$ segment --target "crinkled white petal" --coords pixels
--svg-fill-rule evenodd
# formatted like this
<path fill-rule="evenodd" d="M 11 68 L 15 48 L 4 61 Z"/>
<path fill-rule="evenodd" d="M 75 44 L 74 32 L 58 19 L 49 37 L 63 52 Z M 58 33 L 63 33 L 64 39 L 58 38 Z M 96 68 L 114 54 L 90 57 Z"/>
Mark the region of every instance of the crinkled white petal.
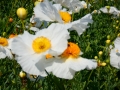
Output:
<path fill-rule="evenodd" d="M 107 13 L 116 14 L 116 16 L 119 12 L 119 11 L 116 7 L 110 6 L 109 13 L 108 10 L 106 7 L 107 6 L 100 8 L 100 9 L 103 13 Z"/>
<path fill-rule="evenodd" d="M 42 60 L 44 61 L 44 59 L 45 61 L 44 56 L 37 54 L 31 54 L 33 55 L 29 55 L 18 57 L 16 57 L 17 62 L 19 63 L 23 70 L 24 71 L 30 74 L 36 75 L 47 76 L 47 75 L 44 69 L 45 67 L 44 68 L 44 63 L 39 63 L 43 61 Z"/>
<path fill-rule="evenodd" d="M 51 21 L 57 21 L 61 23 L 63 22 L 56 8 L 47 0 L 45 0 L 45 1 L 35 6 L 37 7 L 34 8 L 34 12 L 36 17 L 42 19 L 40 20 Z"/>
<path fill-rule="evenodd" d="M 13 59 L 13 56 L 11 50 L 6 47 L 3 49 L 5 49 L 5 53 L 8 58 Z"/>
<path fill-rule="evenodd" d="M 120 69 L 120 53 L 116 52 L 116 48 L 115 48 L 111 50 L 110 55 L 110 62 L 111 66 L 115 67 L 116 68 Z"/>
<path fill-rule="evenodd" d="M 25 56 L 23 55 L 29 55 L 35 53 L 32 48 L 33 36 L 34 35 L 31 35 L 27 32 L 25 30 L 24 34 L 20 35 L 19 35 L 13 39 L 13 40 L 11 44 L 11 49 L 13 53 L 19 56 L 23 56 L 21 55 Z"/>
<path fill-rule="evenodd" d="M 6 47 L 4 47 L 0 46 L 0 59 L 3 58 L 7 57 L 6 56 L 11 59 L 13 58 L 13 56 L 10 50 L 11 49 L 9 49 Z"/>
<path fill-rule="evenodd" d="M 60 58 L 54 58 L 53 61 L 49 62 L 47 65 L 46 69 L 48 72 L 52 72 L 53 74 L 54 75 L 60 78 L 68 79 L 72 79 L 73 78 L 76 71 L 78 71 L 86 69 L 91 70 L 91 69 L 95 69 L 97 66 L 97 62 L 95 60 L 91 60 L 80 57 L 78 58 L 70 58 L 66 59 Z"/>
<path fill-rule="evenodd" d="M 54 60 L 52 65 L 46 68 L 46 70 L 53 73 L 53 75 L 55 75 L 57 77 L 67 79 L 72 79 L 74 77 L 75 71 L 69 68 L 69 63 L 65 63 L 62 59 L 56 59 Z"/>
<path fill-rule="evenodd" d="M 67 59 L 67 62 L 71 62 L 69 66 L 69 68 L 74 69 L 72 70 L 78 71 L 86 69 L 91 70 L 91 69 L 95 69 L 97 66 L 97 62 L 96 61 L 92 59 L 88 59 L 80 57 L 79 57 L 75 59 L 71 58 Z"/>
<path fill-rule="evenodd" d="M 60 4 L 63 6 L 68 8 L 70 12 L 71 11 L 74 12 L 74 13 L 79 12 L 80 9 L 83 8 L 83 1 L 75 0 L 53 0 L 55 3 Z M 84 1 L 84 3 L 85 3 L 85 2 Z"/>
<path fill-rule="evenodd" d="M 118 49 L 119 54 L 120 52 L 120 37 L 117 37 L 114 42 L 114 44 L 117 51 Z"/>
<path fill-rule="evenodd" d="M 3 52 L 0 52 L 0 59 L 4 59 L 6 56 Z"/>
<path fill-rule="evenodd" d="M 88 14 L 86 15 L 80 19 L 71 23 L 72 24 L 72 28 L 70 28 L 77 31 L 80 36 L 86 29 L 86 28 L 90 27 L 88 25 L 88 23 L 92 23 L 93 22 L 92 17 L 92 15 L 90 14 Z"/>
<path fill-rule="evenodd" d="M 53 6 L 58 10 L 56 11 L 60 11 L 62 8 L 61 4 L 53 4 Z"/>

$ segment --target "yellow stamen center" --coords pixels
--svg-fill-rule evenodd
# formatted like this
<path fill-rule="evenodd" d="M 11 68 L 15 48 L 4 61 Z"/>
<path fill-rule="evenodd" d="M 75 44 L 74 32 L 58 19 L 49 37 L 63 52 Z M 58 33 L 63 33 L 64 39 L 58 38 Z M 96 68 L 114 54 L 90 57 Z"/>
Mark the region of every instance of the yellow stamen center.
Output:
<path fill-rule="evenodd" d="M 51 45 L 50 40 L 45 37 L 41 36 L 43 37 L 39 37 L 34 40 L 32 44 L 33 50 L 37 53 L 41 53 L 46 51 L 51 48 Z"/>
<path fill-rule="evenodd" d="M 80 53 L 80 49 L 78 45 L 74 43 L 70 42 L 69 41 L 67 49 L 65 50 L 61 56 L 64 58 L 70 58 L 68 57 L 77 58 L 78 57 Z"/>
<path fill-rule="evenodd" d="M 0 45 L 5 46 L 9 45 L 8 44 L 8 42 L 6 38 L 0 38 Z"/>
<path fill-rule="evenodd" d="M 17 36 L 17 34 L 10 34 L 9 38 L 13 38 Z"/>
<path fill-rule="evenodd" d="M 50 54 L 47 54 L 46 57 L 46 59 L 52 58 L 54 57 Z"/>
<path fill-rule="evenodd" d="M 119 52 L 118 48 L 116 51 L 117 52 Z"/>
<path fill-rule="evenodd" d="M 65 23 L 69 23 L 71 20 L 71 16 L 68 12 L 60 11 L 59 12 L 59 13 L 61 17 L 64 22 Z"/>

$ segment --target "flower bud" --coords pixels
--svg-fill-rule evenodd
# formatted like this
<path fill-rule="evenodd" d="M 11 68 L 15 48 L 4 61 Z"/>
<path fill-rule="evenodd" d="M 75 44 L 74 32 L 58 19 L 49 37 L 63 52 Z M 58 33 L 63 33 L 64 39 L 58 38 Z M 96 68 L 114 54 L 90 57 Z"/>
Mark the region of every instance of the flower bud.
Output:
<path fill-rule="evenodd" d="M 96 56 L 93 58 L 97 60 L 99 58 Z"/>
<path fill-rule="evenodd" d="M 101 51 L 99 51 L 99 55 L 102 55 L 104 53 Z"/>
<path fill-rule="evenodd" d="M 120 37 L 120 33 L 119 32 L 117 36 Z"/>
<path fill-rule="evenodd" d="M 108 59 L 107 58 L 106 63 L 110 63 L 110 60 Z"/>
<path fill-rule="evenodd" d="M 21 78 L 25 78 L 26 76 L 26 75 L 22 70 L 19 74 L 19 75 Z"/>
<path fill-rule="evenodd" d="M 99 65 L 101 66 L 106 66 L 106 63 L 104 62 Z"/>
<path fill-rule="evenodd" d="M 118 21 L 117 19 L 116 23 L 120 22 Z"/>
<path fill-rule="evenodd" d="M 6 32 L 3 32 L 3 36 L 7 35 L 6 34 Z"/>
<path fill-rule="evenodd" d="M 110 35 L 108 35 L 107 37 L 108 41 L 110 39 Z"/>
<path fill-rule="evenodd" d="M 116 26 L 116 30 L 117 29 L 120 27 Z"/>
<path fill-rule="evenodd" d="M 21 7 L 22 8 L 18 8 L 17 10 L 17 14 L 20 19 L 25 19 L 27 15 L 27 13 L 26 9 Z"/>
<path fill-rule="evenodd" d="M 106 40 L 106 44 L 110 44 L 111 41 L 110 40 Z"/>
<path fill-rule="evenodd" d="M 110 9 L 110 6 L 106 6 L 107 9 Z"/>
<path fill-rule="evenodd" d="M 93 13 L 97 13 L 97 10 L 94 10 Z"/>
<path fill-rule="evenodd" d="M 9 22 L 12 23 L 13 22 L 13 18 L 9 18 Z"/>
<path fill-rule="evenodd" d="M 115 27 L 115 25 L 112 26 Z"/>
<path fill-rule="evenodd" d="M 38 5 L 40 2 L 39 1 L 35 1 L 34 6 Z"/>

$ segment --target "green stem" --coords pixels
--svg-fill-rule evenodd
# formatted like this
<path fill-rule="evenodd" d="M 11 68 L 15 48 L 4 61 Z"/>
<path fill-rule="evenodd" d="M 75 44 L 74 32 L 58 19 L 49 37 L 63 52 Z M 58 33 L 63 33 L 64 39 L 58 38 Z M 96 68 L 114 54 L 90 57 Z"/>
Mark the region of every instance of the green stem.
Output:
<path fill-rule="evenodd" d="M 22 28 L 24 31 L 25 29 L 25 27 L 24 22 L 21 18 Z"/>

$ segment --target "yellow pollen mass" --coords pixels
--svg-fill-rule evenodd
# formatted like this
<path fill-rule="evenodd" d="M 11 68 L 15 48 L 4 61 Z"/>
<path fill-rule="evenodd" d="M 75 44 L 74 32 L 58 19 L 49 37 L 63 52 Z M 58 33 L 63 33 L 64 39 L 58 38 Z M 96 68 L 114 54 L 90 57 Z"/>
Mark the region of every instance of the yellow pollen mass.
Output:
<path fill-rule="evenodd" d="M 13 38 L 17 36 L 17 34 L 10 34 L 9 38 Z"/>
<path fill-rule="evenodd" d="M 52 58 L 54 57 L 50 54 L 47 54 L 46 57 L 46 59 Z"/>
<path fill-rule="evenodd" d="M 59 13 L 61 17 L 64 22 L 65 23 L 69 23 L 71 20 L 71 16 L 68 12 L 60 11 L 59 12 Z"/>
<path fill-rule="evenodd" d="M 0 38 L 0 45 L 5 46 L 9 45 L 8 44 L 8 42 L 6 38 Z"/>
<path fill-rule="evenodd" d="M 32 46 L 33 50 L 37 53 L 41 53 L 46 51 L 51 48 L 51 45 L 50 40 L 45 37 L 41 36 L 42 37 L 39 37 L 34 40 L 33 41 Z"/>
<path fill-rule="evenodd" d="M 77 58 L 78 57 L 80 53 L 80 49 L 78 45 L 74 43 L 70 42 L 69 41 L 67 49 L 65 50 L 61 56 L 64 58 L 70 58 L 68 57 Z"/>

